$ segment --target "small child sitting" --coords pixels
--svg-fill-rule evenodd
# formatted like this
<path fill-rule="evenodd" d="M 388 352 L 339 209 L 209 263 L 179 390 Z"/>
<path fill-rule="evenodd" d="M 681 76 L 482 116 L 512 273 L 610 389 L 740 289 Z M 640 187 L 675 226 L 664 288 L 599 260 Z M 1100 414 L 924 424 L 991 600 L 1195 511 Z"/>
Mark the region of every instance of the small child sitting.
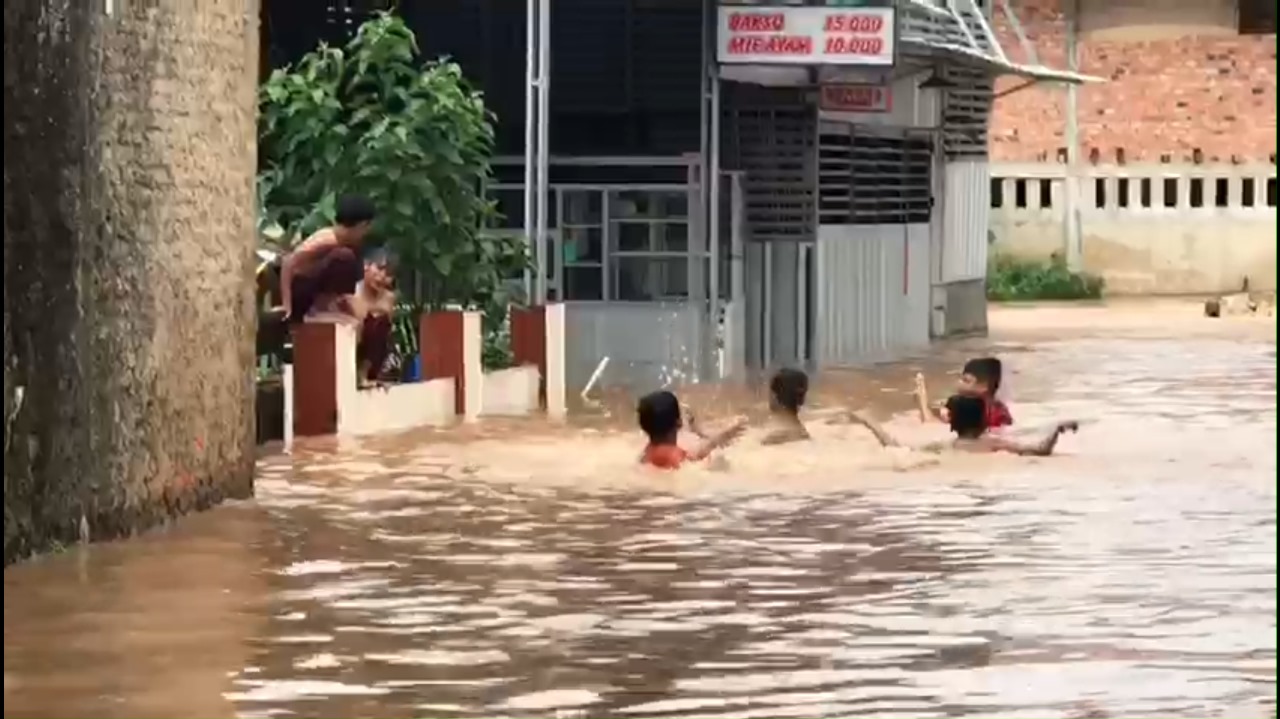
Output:
<path fill-rule="evenodd" d="M 809 385 L 807 374 L 798 369 L 782 369 L 771 378 L 769 404 L 770 413 L 769 430 L 760 442 L 765 445 L 777 445 L 810 439 L 810 435 L 798 415 L 805 402 Z"/>
<path fill-rule="evenodd" d="M 708 457 L 712 452 L 729 444 L 740 436 L 746 427 L 745 422 L 740 420 L 721 432 L 703 436 L 707 439 L 694 451 L 685 451 L 678 443 L 680 432 L 683 428 L 681 406 L 676 396 L 668 391 L 658 391 L 645 396 L 638 403 L 637 412 L 639 425 L 649 439 L 641 457 L 640 463 L 663 469 L 678 469 L 688 460 L 699 461 Z"/>

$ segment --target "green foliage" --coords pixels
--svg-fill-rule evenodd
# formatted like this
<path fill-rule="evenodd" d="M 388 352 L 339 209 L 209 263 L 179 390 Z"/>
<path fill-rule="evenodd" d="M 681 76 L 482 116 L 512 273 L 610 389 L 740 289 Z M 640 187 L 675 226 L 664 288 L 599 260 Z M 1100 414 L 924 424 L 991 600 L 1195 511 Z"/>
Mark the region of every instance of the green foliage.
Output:
<path fill-rule="evenodd" d="M 1100 299 L 1105 286 L 1102 278 L 1087 273 L 1071 271 L 1064 260 L 1055 254 L 1048 262 L 1018 259 L 1008 256 L 997 255 L 993 259 L 989 268 L 987 282 L 987 294 L 989 299 L 995 301 L 1074 300 Z"/>
<path fill-rule="evenodd" d="M 259 228 L 263 236 L 287 247 L 332 221 L 337 197 L 345 192 L 367 195 L 379 209 L 372 235 L 394 252 L 414 297 L 407 298 L 419 309 L 454 304 L 500 313 L 505 307 L 504 281 L 529 265 L 523 240 L 484 232 L 496 213 L 494 203 L 485 197 L 494 138 L 491 117 L 480 94 L 469 87 L 456 63 L 421 61 L 415 37 L 400 18 L 383 13 L 365 24 L 344 48 L 321 46 L 290 68 L 275 71 L 260 90 Z"/>

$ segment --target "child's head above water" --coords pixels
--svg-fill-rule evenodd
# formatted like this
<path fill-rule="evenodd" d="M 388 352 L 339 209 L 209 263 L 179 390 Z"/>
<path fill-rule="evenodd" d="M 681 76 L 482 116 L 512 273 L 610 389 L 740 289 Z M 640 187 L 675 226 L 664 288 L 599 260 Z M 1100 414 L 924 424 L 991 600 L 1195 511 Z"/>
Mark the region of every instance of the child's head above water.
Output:
<path fill-rule="evenodd" d="M 1002 362 L 993 356 L 969 360 L 963 367 L 959 383 L 959 391 L 963 394 L 969 394 L 979 396 L 994 397 L 999 389 L 1002 377 Z"/>
<path fill-rule="evenodd" d="M 637 408 L 638 423 L 653 444 L 671 443 L 675 441 L 682 426 L 680 403 L 676 396 L 668 391 L 657 391 L 644 396 L 639 400 Z"/>
<path fill-rule="evenodd" d="M 784 411 L 790 414 L 797 414 L 805 403 L 809 384 L 807 374 L 797 369 L 784 368 L 776 373 L 770 381 L 770 408 L 774 411 Z"/>
<path fill-rule="evenodd" d="M 975 439 L 981 437 L 988 429 L 985 400 L 980 396 L 973 394 L 955 394 L 946 401 L 947 417 L 951 431 L 962 439 Z"/>

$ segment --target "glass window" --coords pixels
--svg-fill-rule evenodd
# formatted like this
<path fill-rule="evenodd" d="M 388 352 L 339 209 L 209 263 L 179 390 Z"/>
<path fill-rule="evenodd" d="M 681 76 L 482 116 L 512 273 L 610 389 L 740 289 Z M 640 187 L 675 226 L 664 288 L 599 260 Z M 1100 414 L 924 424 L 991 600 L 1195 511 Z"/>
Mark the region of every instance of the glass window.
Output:
<path fill-rule="evenodd" d="M 688 228 L 686 222 L 659 222 L 653 223 L 638 221 L 613 222 L 614 251 L 626 253 L 633 252 L 688 252 Z"/>
<path fill-rule="evenodd" d="M 657 301 L 688 298 L 688 257 L 616 257 L 613 263 L 615 268 L 612 289 L 614 299 L 622 301 Z"/>
<path fill-rule="evenodd" d="M 496 203 L 496 210 L 499 216 L 491 223 L 492 227 L 524 230 L 524 189 L 506 187 L 489 191 L 489 197 Z M 557 225 L 556 209 L 553 194 L 549 192 L 547 227 L 552 228 Z"/>
<path fill-rule="evenodd" d="M 563 190 L 562 195 L 564 218 L 564 226 L 598 225 L 602 223 L 602 192 L 594 190 Z"/>
<path fill-rule="evenodd" d="M 565 266 L 563 277 L 565 286 L 564 291 L 564 299 L 568 301 L 595 300 L 603 300 L 603 279 L 601 267 L 597 266 Z"/>
<path fill-rule="evenodd" d="M 688 217 L 688 194 L 683 191 L 624 191 L 612 194 L 610 205 L 610 217 L 614 220 L 637 219 L 684 219 Z"/>
<path fill-rule="evenodd" d="M 564 265 L 587 263 L 601 263 L 603 256 L 602 252 L 603 234 L 601 227 L 566 227 L 562 231 L 563 243 L 562 248 Z"/>

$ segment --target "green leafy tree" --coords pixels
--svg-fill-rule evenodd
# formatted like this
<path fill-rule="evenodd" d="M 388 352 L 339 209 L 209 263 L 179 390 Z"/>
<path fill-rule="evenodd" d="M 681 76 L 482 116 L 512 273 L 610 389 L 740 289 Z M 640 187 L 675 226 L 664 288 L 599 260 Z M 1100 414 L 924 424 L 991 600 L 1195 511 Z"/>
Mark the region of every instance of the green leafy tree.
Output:
<path fill-rule="evenodd" d="M 338 195 L 350 192 L 365 194 L 376 204 L 379 213 L 372 235 L 396 254 L 415 311 L 453 303 L 485 310 L 490 335 L 495 335 L 505 316 L 507 281 L 529 265 L 525 244 L 520 238 L 486 233 L 497 211 L 486 195 L 494 137 L 492 117 L 479 93 L 471 89 L 455 62 L 422 60 L 415 37 L 401 19 L 386 12 L 365 23 L 345 48 L 321 46 L 291 67 L 275 71 L 260 90 L 260 128 L 259 223 L 262 236 L 282 250 L 332 221 Z"/>

